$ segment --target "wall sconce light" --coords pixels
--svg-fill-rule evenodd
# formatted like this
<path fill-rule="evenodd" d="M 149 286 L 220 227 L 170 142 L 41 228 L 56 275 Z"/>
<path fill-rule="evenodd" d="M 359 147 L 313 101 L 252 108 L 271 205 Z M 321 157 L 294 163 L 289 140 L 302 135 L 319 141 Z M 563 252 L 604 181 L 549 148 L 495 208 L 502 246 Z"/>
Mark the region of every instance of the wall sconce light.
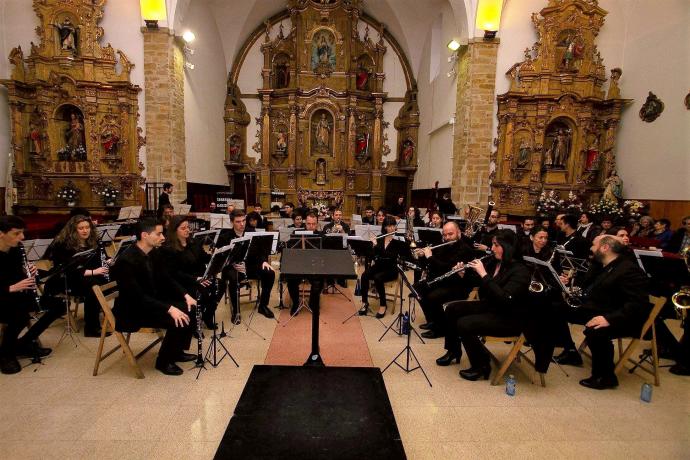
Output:
<path fill-rule="evenodd" d="M 165 0 L 140 0 L 141 15 L 145 22 L 147 28 L 154 29 L 158 29 L 158 21 L 162 21 L 167 19 Z"/>
<path fill-rule="evenodd" d="M 447 44 L 447 48 L 452 51 L 454 52 L 458 50 L 460 47 L 461 46 L 460 43 L 453 39 Z"/>
<path fill-rule="evenodd" d="M 182 38 L 185 44 L 183 50 L 185 57 L 185 67 L 190 70 L 194 70 L 195 67 L 194 64 L 189 61 L 189 57 L 194 55 L 194 49 L 189 46 L 195 39 L 195 34 L 191 31 L 187 30 L 182 34 Z"/>
<path fill-rule="evenodd" d="M 484 39 L 494 39 L 499 28 L 502 9 L 503 4 L 503 0 L 479 0 L 477 11 L 475 27 L 478 29 L 484 30 Z"/>

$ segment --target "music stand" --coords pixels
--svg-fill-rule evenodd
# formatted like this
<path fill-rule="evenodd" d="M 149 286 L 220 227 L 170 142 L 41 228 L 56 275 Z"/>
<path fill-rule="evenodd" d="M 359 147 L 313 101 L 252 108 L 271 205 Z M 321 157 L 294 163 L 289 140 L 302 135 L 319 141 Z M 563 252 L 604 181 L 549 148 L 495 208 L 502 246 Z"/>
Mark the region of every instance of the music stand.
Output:
<path fill-rule="evenodd" d="M 24 246 L 26 255 L 28 261 L 33 262 L 40 260 L 44 257 L 47 249 L 52 243 L 53 239 L 36 239 L 32 240 L 26 240 L 22 242 Z"/>
<path fill-rule="evenodd" d="M 115 253 L 112 258 L 111 266 L 116 261 L 118 257 L 122 254 L 130 247 L 136 243 L 136 236 L 131 237 L 123 240 L 121 240 L 119 245 Z"/>
<path fill-rule="evenodd" d="M 294 232 L 300 236 L 295 235 L 294 234 L 286 244 L 286 249 L 304 250 L 321 249 L 322 239 L 320 235 L 314 235 L 312 231 L 300 231 Z M 301 289 L 300 291 L 300 295 L 298 307 L 288 320 L 283 325 L 284 328 L 302 309 L 306 309 L 313 313 L 306 300 L 306 296 L 301 295 Z M 282 287 L 283 279 L 283 275 L 282 254 L 281 257 L 281 270 L 280 283 L 281 287 L 280 292 L 280 301 L 282 305 L 282 299 L 283 291 Z M 306 278 L 300 279 L 300 284 L 306 282 Z M 295 299 L 290 299 L 294 302 L 295 302 Z"/>
<path fill-rule="evenodd" d="M 185 204 L 179 203 L 174 205 L 173 210 L 174 208 L 174 214 L 177 215 L 182 215 L 184 216 L 189 215 L 192 205 L 188 204 Z"/>
<path fill-rule="evenodd" d="M 135 220 L 139 218 L 141 214 L 142 210 L 142 206 L 129 206 L 120 208 L 119 214 L 117 219 L 117 221 L 130 220 Z"/>
<path fill-rule="evenodd" d="M 74 335 L 74 330 L 73 319 L 69 308 L 70 306 L 68 281 L 66 276 L 68 271 L 83 269 L 88 261 L 97 254 L 96 249 L 90 249 L 85 251 L 79 252 L 73 255 L 70 260 L 60 266 L 54 268 L 49 275 L 41 280 L 44 283 L 57 276 L 61 277 L 63 281 L 64 291 L 64 299 L 66 315 L 66 321 L 65 328 L 56 346 L 59 346 L 65 337 L 69 336 L 76 348 L 81 343 L 80 339 Z"/>
<path fill-rule="evenodd" d="M 325 234 L 322 240 L 322 249 L 343 250 L 347 248 L 347 235 L 337 233 L 335 234 Z M 346 300 L 351 301 L 351 299 L 340 289 L 336 285 L 335 279 L 326 279 L 327 285 L 323 293 L 330 294 L 338 294 L 344 297 Z"/>
<path fill-rule="evenodd" d="M 250 240 L 249 247 L 247 251 L 246 259 L 253 260 L 268 260 L 272 250 L 277 245 L 277 232 L 259 234 L 255 233 L 249 233 Z M 265 340 L 265 338 L 255 330 L 251 328 L 251 325 L 253 318 L 258 310 L 261 294 L 261 281 L 259 277 L 257 285 L 257 300 L 250 314 L 248 322 L 244 324 L 248 330 L 251 330 L 260 337 Z M 239 296 L 238 298 L 238 309 L 239 307 Z M 247 280 L 250 279 L 247 274 Z"/>
<path fill-rule="evenodd" d="M 112 243 L 117 235 L 122 224 L 109 224 L 107 225 L 100 225 L 96 227 L 98 234 L 98 240 L 107 243 Z"/>
<path fill-rule="evenodd" d="M 437 245 L 442 243 L 442 230 L 423 227 L 414 227 L 415 235 L 415 239 L 426 246 L 432 246 Z"/>
<path fill-rule="evenodd" d="M 362 239 L 369 240 L 380 235 L 381 233 L 381 227 L 377 225 L 372 225 L 366 224 L 364 225 L 355 225 L 355 235 L 362 238 Z"/>
<path fill-rule="evenodd" d="M 402 331 L 402 317 L 399 313 L 401 324 L 401 333 L 404 332 L 407 337 L 406 341 L 406 345 L 396 357 L 381 371 L 382 375 L 392 364 L 396 364 L 400 368 L 408 374 L 418 369 L 421 371 L 430 386 L 433 386 L 430 381 L 421 364 L 411 347 L 410 343 L 411 331 L 414 331 L 417 336 L 421 338 L 414 327 L 411 320 L 407 331 Z M 418 293 L 415 289 L 409 282 L 405 274 L 403 266 L 398 263 L 397 268 L 400 275 L 402 283 L 400 288 L 401 292 L 401 311 L 403 304 L 403 298 L 402 294 L 403 288 L 403 283 L 410 290 L 411 296 L 419 301 L 420 297 Z M 396 361 L 404 352 L 406 356 L 404 367 Z M 415 358 L 416 366 L 412 368 L 410 366 L 410 357 Z M 408 299 L 408 317 L 411 317 L 411 303 Z M 396 320 L 389 326 L 384 335 L 394 326 Z M 384 337 L 382 336 L 379 341 Z"/>
<path fill-rule="evenodd" d="M 224 323 L 221 322 L 221 333 L 217 334 L 217 328 L 213 328 L 211 342 L 204 357 L 201 357 L 202 340 L 202 336 L 199 332 L 201 328 L 197 325 L 198 339 L 198 346 L 197 359 L 194 367 L 199 369 L 196 379 L 198 379 L 201 371 L 206 369 L 205 362 L 216 368 L 227 355 L 238 367 L 240 366 L 223 343 L 221 339 L 227 336 L 224 329 Z M 201 280 L 206 280 L 215 279 L 227 263 L 233 246 L 229 245 L 215 250 L 206 268 Z M 197 299 L 197 323 L 200 320 L 199 307 L 200 292 Z M 223 350 L 222 356 L 218 359 L 218 344 Z M 212 323 L 216 322 L 214 309 Z"/>
<path fill-rule="evenodd" d="M 216 213 L 210 213 L 210 229 L 229 229 L 233 228 L 232 222 L 229 215 Z"/>
<path fill-rule="evenodd" d="M 213 230 L 209 230 L 197 232 L 192 235 L 193 240 L 197 241 L 201 241 L 202 245 L 208 244 L 211 248 L 215 248 L 217 244 L 220 233 L 220 229 Z"/>

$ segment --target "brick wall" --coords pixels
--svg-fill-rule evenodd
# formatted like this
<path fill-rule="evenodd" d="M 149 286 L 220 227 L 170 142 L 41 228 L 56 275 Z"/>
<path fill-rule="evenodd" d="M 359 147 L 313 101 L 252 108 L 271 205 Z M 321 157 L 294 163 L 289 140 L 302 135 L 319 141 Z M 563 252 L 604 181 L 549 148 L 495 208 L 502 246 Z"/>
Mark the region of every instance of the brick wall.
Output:
<path fill-rule="evenodd" d="M 180 46 L 167 28 L 153 29 L 142 28 L 144 39 L 145 108 L 146 114 L 147 161 L 146 172 L 148 181 L 170 182 L 174 184 L 173 203 L 186 199 L 185 131 L 184 118 L 184 56 Z"/>
<path fill-rule="evenodd" d="M 479 39 L 460 49 L 457 71 L 456 125 L 453 146 L 452 199 L 459 207 L 471 203 L 485 208 L 490 192 L 488 181 L 493 138 L 492 125 L 497 58 L 498 40 L 486 41 Z"/>

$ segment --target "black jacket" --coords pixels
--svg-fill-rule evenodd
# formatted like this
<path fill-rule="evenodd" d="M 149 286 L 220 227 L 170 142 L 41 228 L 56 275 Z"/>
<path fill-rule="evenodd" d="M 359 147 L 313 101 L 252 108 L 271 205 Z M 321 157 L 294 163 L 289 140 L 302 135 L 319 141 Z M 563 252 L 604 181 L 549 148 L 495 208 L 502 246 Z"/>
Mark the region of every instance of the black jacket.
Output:
<path fill-rule="evenodd" d="M 530 272 L 526 266 L 521 262 L 514 261 L 506 266 L 502 266 L 494 278 L 493 273 L 495 267 L 495 263 L 489 263 L 485 264 L 488 274 L 480 280 L 479 289 L 479 298 L 482 304 L 485 305 L 487 310 L 506 315 L 522 317 L 528 306 L 526 302 L 530 280 Z"/>
<path fill-rule="evenodd" d="M 6 309 L 25 305 L 27 308 L 35 303 L 29 296 L 30 291 L 24 291 L 12 293 L 9 292 L 9 287 L 14 284 L 28 277 L 23 268 L 23 262 L 20 250 L 19 248 L 10 248 L 9 252 L 0 251 L 0 319 L 4 318 Z"/>
<path fill-rule="evenodd" d="M 210 259 L 210 255 L 204 251 L 202 245 L 191 239 L 188 244 L 181 250 L 176 250 L 169 245 L 164 245 L 159 251 L 155 251 L 154 258 L 160 258 L 160 264 L 156 263 L 164 268 L 171 277 L 173 282 L 178 284 L 178 291 L 181 290 L 193 297 L 197 297 L 197 292 L 200 287 L 197 278 L 203 276 L 206 265 Z"/>
<path fill-rule="evenodd" d="M 387 248 L 384 243 L 384 238 L 378 238 L 373 248 L 374 256 L 374 266 L 376 270 L 381 272 L 385 271 L 392 272 L 397 272 L 397 262 L 398 258 L 409 259 L 410 255 L 410 250 L 408 245 L 402 241 L 394 239 L 390 241 Z"/>

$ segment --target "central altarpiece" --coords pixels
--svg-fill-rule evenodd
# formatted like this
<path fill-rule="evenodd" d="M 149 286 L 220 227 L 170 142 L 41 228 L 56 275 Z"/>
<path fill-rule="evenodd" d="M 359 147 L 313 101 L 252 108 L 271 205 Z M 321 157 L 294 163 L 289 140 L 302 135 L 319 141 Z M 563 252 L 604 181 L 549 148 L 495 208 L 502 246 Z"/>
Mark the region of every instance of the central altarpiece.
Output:
<path fill-rule="evenodd" d="M 250 37 L 235 63 L 229 79 L 225 108 L 226 146 L 225 164 L 231 183 L 243 174 L 256 174 L 256 197 L 265 205 L 272 201 L 290 201 L 310 206 L 341 205 L 346 214 L 359 212 L 367 205 L 383 205 L 387 176 L 407 179 L 408 191 L 416 170 L 419 112 L 416 102 L 416 86 L 408 63 L 394 39 L 384 31 L 384 26 L 360 15 L 361 0 L 290 0 L 286 11 L 268 21 Z M 389 146 L 384 132 L 391 122 L 384 120 L 384 103 L 390 100 L 384 89 L 384 58 L 388 43 L 394 49 L 405 71 L 407 90 L 402 106 L 392 125 L 399 132 L 397 145 Z M 247 134 L 250 118 L 236 83 L 246 52 L 258 38 L 264 58 L 257 95 L 261 101 L 261 114 L 256 120 L 258 132 Z M 384 161 L 392 148 L 397 150 L 397 160 Z M 282 21 L 289 17 L 292 30 L 285 31 Z M 261 157 L 247 156 L 248 148 L 254 149 Z M 362 32 L 358 26 L 361 21 L 367 24 Z"/>

